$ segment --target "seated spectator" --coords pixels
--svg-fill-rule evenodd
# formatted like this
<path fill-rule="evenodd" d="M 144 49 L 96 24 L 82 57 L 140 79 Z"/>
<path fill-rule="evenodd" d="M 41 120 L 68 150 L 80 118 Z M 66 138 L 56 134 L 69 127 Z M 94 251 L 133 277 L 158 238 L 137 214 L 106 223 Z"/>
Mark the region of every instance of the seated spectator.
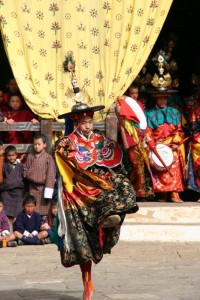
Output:
<path fill-rule="evenodd" d="M 48 237 L 50 238 L 45 239 L 45 243 L 51 243 L 50 239 L 54 231 L 54 227 L 56 222 L 56 217 L 58 209 L 57 202 L 53 201 L 52 201 L 44 224 L 42 224 L 41 229 L 42 230 L 46 230 L 48 233 Z"/>
<path fill-rule="evenodd" d="M 6 122 L 11 125 L 15 122 L 31 122 L 35 124 L 39 122 L 34 118 L 34 114 L 30 111 L 28 110 L 22 109 L 22 97 L 16 94 L 14 94 L 9 98 L 9 102 L 10 110 L 4 115 L 8 118 Z M 5 142 L 8 144 L 32 143 L 32 132 L 28 131 L 8 131 L 7 134 Z"/>
<path fill-rule="evenodd" d="M 48 235 L 47 231 L 41 231 L 40 229 L 42 224 L 42 220 L 40 214 L 35 211 L 36 205 L 36 201 L 34 196 L 28 195 L 27 196 L 23 202 L 23 209 L 18 215 L 13 225 L 14 233 L 15 236 L 18 241 L 18 245 L 24 245 L 22 244 L 31 245 L 43 245 L 44 243 L 43 239 L 47 237 Z"/>
<path fill-rule="evenodd" d="M 14 220 L 20 211 L 21 211 L 22 203 L 24 195 L 24 186 L 23 167 L 21 163 L 17 161 L 17 151 L 15 147 L 16 146 L 10 145 L 5 148 L 5 161 L 3 164 L 3 182 L 0 187 L 1 195 L 1 197 L 4 202 L 4 213 L 6 214 L 10 221 L 10 225 L 12 229 L 12 227 Z"/>
<path fill-rule="evenodd" d="M 17 246 L 17 242 L 15 240 L 15 235 L 10 233 L 10 230 L 9 221 L 7 217 L 3 212 L 4 206 L 4 204 L 1 198 L 0 201 L 0 241 L 1 243 L 4 236 L 6 237 L 7 245 L 9 247 L 13 247 Z"/>

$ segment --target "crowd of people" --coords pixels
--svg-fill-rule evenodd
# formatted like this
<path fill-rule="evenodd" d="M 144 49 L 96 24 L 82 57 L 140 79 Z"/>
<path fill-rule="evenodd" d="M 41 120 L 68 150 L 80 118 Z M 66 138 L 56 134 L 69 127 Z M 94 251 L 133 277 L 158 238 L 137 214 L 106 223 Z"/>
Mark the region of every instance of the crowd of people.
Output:
<path fill-rule="evenodd" d="M 100 262 L 104 254 L 110 252 L 119 239 L 120 229 L 126 215 L 137 212 L 138 208 L 136 198 L 141 201 L 152 199 L 156 196 L 159 201 L 165 201 L 169 200 L 179 203 L 183 201 L 178 194 L 186 188 L 192 189 L 200 193 L 200 157 L 199 152 L 200 110 L 198 93 L 192 97 L 192 108 L 188 106 L 187 114 L 183 116 L 180 108 L 167 105 L 168 92 L 155 92 L 151 94 L 154 103 L 149 110 L 145 97 L 138 97 L 139 90 L 137 86 L 133 85 L 127 90 L 127 95 L 120 98 L 116 101 L 116 113 L 118 117 L 119 139 L 118 143 L 93 130 L 93 118 L 94 112 L 103 109 L 103 105 L 91 107 L 83 103 L 78 103 L 73 106 L 71 112 L 61 115 L 60 118 L 69 119 L 73 122 L 72 132 L 56 142 L 55 159 L 46 152 L 46 137 L 42 134 L 38 133 L 34 135 L 28 132 L 19 135 L 12 130 L 1 136 L 0 155 L 0 243 L 6 239 L 7 246 L 28 245 L 42 245 L 53 242 L 57 244 L 60 251 L 62 265 L 67 268 L 74 265 L 79 265 L 81 270 L 84 288 L 83 300 L 90 300 L 93 292 L 93 286 L 91 273 L 92 261 L 96 263 Z M 13 78 L 8 85 L 8 93 L 0 93 L 0 99 L 1 121 L 10 124 L 21 121 L 38 122 L 37 117 L 32 114 L 20 95 L 19 91 L 9 88 Z M 33 143 L 33 151 L 21 160 L 14 145 L 19 143 Z M 186 117 L 188 126 L 183 128 L 183 121 Z M 55 186 L 60 186 L 55 194 Z M 10 144 L 5 149 L 3 144 Z"/>
<path fill-rule="evenodd" d="M 198 197 L 197 202 L 200 202 L 200 93 L 196 91 L 193 95 L 185 99 L 182 106 L 178 106 L 175 101 L 171 100 L 168 106 L 168 101 L 169 97 L 177 99 L 176 91 L 141 91 L 141 100 L 139 90 L 137 85 L 132 84 L 127 91 L 127 96 L 131 97 L 135 101 L 141 106 L 146 118 L 147 124 L 146 130 L 141 130 L 140 125 L 137 120 L 131 119 L 128 113 L 120 116 L 125 128 L 126 136 L 122 143 L 128 149 L 129 157 L 133 167 L 131 173 L 130 179 L 136 191 L 137 196 L 142 202 L 152 198 L 161 201 L 165 201 L 169 200 L 179 203 L 184 202 L 180 197 L 179 193 L 189 189 L 195 192 Z"/>
<path fill-rule="evenodd" d="M 126 214 L 135 213 L 138 209 L 135 192 L 127 176 L 126 167 L 123 167 L 123 153 L 117 142 L 110 140 L 101 134 L 93 132 L 93 118 L 94 112 L 103 108 L 105 106 L 90 107 L 82 103 L 73 106 L 71 113 L 59 117 L 63 118 L 68 117 L 74 123 L 74 129 L 72 133 L 57 142 L 55 156 L 57 167 L 61 176 L 56 178 L 56 168 L 54 159 L 45 151 L 46 143 L 45 136 L 39 133 L 33 136 L 33 153 L 29 153 L 23 162 L 19 161 L 15 146 L 12 144 L 6 147 L 3 154 L 3 141 L 1 151 L 3 156 L 0 210 L 0 224 L 2 245 L 5 238 L 8 246 L 27 245 L 39 245 L 53 241 L 57 244 L 60 251 L 62 265 L 67 268 L 78 264 L 81 270 L 84 289 L 83 299 L 90 300 L 93 292 L 93 287 L 91 271 L 92 262 L 99 263 L 105 253 L 109 253 L 119 240 L 120 230 Z M 55 204 L 53 200 L 56 181 L 62 179 L 62 188 L 59 186 Z M 4 117 L 2 121 L 7 122 L 10 120 Z M 10 94 L 9 103 L 13 96 Z"/>
<path fill-rule="evenodd" d="M 53 158 L 45 151 L 46 143 L 46 137 L 42 134 L 39 133 L 34 135 L 33 140 L 33 153 L 29 153 L 23 165 L 17 157 L 17 151 L 15 145 L 8 145 L 5 149 L 4 161 L 2 167 L 2 181 L 0 187 L 1 196 L 0 204 L 0 242 L 5 236 L 7 241 L 7 245 L 12 247 L 25 244 L 40 244 L 49 243 L 48 237 L 50 236 L 53 222 L 52 217 L 56 215 L 55 205 L 55 201 L 53 202 L 53 195 L 56 178 L 56 167 Z"/>
<path fill-rule="evenodd" d="M 11 125 L 15 122 L 31 122 L 34 124 L 38 123 L 37 116 L 35 116 L 27 105 L 22 96 L 20 92 L 17 84 L 15 78 L 10 78 L 6 86 L 7 87 L 7 91 L 2 87 L 0 87 L 0 122 L 5 122 Z M 32 143 L 32 133 L 29 131 L 20 132 L 14 131 L 10 131 L 6 132 L 0 132 L 0 138 L 5 144 L 9 144 Z"/>

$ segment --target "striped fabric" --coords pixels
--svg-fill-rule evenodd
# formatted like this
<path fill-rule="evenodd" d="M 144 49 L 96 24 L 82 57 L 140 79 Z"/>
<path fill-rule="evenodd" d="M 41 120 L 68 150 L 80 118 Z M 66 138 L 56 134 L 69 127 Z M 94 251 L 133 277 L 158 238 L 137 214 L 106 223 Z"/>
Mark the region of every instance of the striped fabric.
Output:
<path fill-rule="evenodd" d="M 44 189 L 47 188 L 54 188 L 56 175 L 56 170 L 55 163 L 52 157 L 44 150 L 39 154 L 29 154 L 26 161 L 24 165 L 24 176 L 28 179 L 29 183 L 29 191 L 31 195 L 35 196 L 37 205 L 36 210 L 36 211 L 42 215 L 46 215 L 48 211 L 49 203 L 50 200 L 44 199 Z"/>

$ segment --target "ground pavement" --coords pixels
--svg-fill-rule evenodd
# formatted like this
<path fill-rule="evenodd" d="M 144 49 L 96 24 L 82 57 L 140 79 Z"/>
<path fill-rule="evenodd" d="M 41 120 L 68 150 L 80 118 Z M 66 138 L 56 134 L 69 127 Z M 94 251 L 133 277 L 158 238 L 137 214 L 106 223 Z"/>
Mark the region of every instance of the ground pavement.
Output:
<path fill-rule="evenodd" d="M 200 299 L 199 285 L 200 277 L 200 243 L 192 243 L 181 242 L 177 243 L 143 242 L 119 242 L 117 246 L 113 249 L 112 255 L 106 255 L 101 263 L 93 267 L 93 275 L 95 286 L 95 300 L 105 300 L 114 299 L 127 300 L 131 299 L 136 300 L 179 300 L 196 300 Z M 59 253 L 54 245 L 46 245 L 44 246 L 20 246 L 16 248 L 0 248 L 0 300 L 76 300 L 81 299 L 82 291 L 82 285 L 80 272 L 78 266 L 67 269 L 61 267 Z"/>

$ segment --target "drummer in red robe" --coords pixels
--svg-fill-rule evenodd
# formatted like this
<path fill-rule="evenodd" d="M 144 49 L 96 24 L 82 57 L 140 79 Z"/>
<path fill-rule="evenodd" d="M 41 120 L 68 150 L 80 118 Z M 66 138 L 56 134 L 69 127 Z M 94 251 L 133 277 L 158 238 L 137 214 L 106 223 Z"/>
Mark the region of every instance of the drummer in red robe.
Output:
<path fill-rule="evenodd" d="M 146 201 L 154 198 L 154 194 L 152 182 L 151 173 L 148 155 L 147 148 L 144 143 L 144 139 L 146 134 L 146 129 L 147 125 L 146 118 L 144 114 L 144 110 L 141 103 L 130 97 L 123 96 L 117 99 L 116 106 L 116 113 L 118 114 L 119 124 L 120 133 L 124 149 L 126 149 L 131 163 L 130 174 L 130 180 L 136 192 L 138 202 L 139 201 Z"/>
<path fill-rule="evenodd" d="M 182 192 L 184 189 L 185 175 L 185 157 L 184 144 L 182 143 L 184 136 L 181 126 L 181 114 L 177 108 L 167 106 L 167 102 L 169 95 L 169 93 L 165 91 L 157 91 L 152 94 L 155 101 L 155 106 L 153 109 L 146 111 L 147 125 L 147 138 L 150 150 L 154 150 L 157 144 L 160 143 L 169 146 L 172 150 L 173 156 L 173 160 L 172 164 L 168 166 L 169 172 L 164 167 L 161 171 L 152 166 L 152 169 L 154 192 L 159 193 L 160 201 L 166 201 L 169 192 L 171 201 L 179 203 L 183 202 L 179 196 L 179 192 Z M 164 159 L 166 163 L 166 159 Z M 162 159 L 162 153 L 161 156 Z"/>
<path fill-rule="evenodd" d="M 192 97 L 187 98 L 186 109 L 188 113 L 188 125 L 190 132 L 190 138 L 188 146 L 188 152 L 187 173 L 187 188 L 194 191 L 198 194 L 198 198 L 197 202 L 200 203 L 200 154 L 199 156 L 200 150 L 200 92 L 196 92 Z"/>

